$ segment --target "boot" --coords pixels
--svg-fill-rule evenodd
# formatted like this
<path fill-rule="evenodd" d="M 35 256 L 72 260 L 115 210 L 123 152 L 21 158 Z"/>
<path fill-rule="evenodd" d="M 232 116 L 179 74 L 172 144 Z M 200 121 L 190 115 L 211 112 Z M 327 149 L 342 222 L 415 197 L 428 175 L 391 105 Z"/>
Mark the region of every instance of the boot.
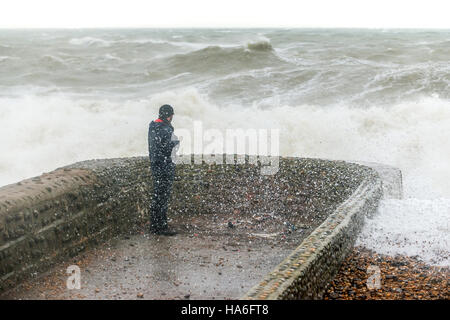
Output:
<path fill-rule="evenodd" d="M 178 234 L 175 230 L 167 228 L 163 229 L 157 230 L 152 230 L 152 233 L 158 235 L 170 236 L 174 236 Z"/>

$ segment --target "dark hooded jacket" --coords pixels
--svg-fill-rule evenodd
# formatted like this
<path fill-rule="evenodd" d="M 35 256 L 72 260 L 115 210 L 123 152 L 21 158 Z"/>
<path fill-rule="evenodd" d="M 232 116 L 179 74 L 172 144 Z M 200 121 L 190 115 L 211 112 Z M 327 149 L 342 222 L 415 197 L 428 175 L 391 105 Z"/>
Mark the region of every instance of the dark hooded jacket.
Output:
<path fill-rule="evenodd" d="M 152 168 L 164 168 L 168 166 L 173 166 L 172 158 L 171 157 L 173 148 L 178 145 L 179 142 L 174 135 L 174 140 L 172 140 L 172 137 L 174 129 L 170 123 L 165 120 L 158 119 L 149 123 L 148 140 L 149 155 Z"/>

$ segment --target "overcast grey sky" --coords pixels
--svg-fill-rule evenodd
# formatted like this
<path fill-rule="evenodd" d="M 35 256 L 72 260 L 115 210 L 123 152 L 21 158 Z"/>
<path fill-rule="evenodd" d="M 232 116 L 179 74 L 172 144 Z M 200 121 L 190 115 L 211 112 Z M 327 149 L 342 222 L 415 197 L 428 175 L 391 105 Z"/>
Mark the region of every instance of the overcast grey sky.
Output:
<path fill-rule="evenodd" d="M 86 27 L 346 27 L 379 28 L 450 28 L 450 0 L 282 0 L 260 1 L 250 0 L 160 0 L 156 1 L 146 0 L 0 0 L 0 27 L 73 27 L 77 28 Z"/>

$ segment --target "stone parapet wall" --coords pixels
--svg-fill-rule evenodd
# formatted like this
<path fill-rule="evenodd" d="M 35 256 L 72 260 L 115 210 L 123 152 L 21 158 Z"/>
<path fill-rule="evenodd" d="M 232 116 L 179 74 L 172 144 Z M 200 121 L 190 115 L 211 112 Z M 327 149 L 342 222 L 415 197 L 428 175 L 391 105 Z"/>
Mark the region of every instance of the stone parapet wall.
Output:
<path fill-rule="evenodd" d="M 321 299 L 323 294 L 331 280 L 335 277 L 342 263 L 351 249 L 364 223 L 366 217 L 371 217 L 376 213 L 380 199 L 402 199 L 402 176 L 401 171 L 395 168 L 381 164 L 366 162 L 354 162 L 362 166 L 354 169 L 353 176 L 363 177 L 355 191 L 335 209 L 333 213 L 285 259 L 271 272 L 264 277 L 261 282 L 253 287 L 242 299 L 274 300 L 281 299 Z"/>
<path fill-rule="evenodd" d="M 92 160 L 79 162 L 42 175 L 0 188 L 0 291 L 17 284 L 24 279 L 45 271 L 52 265 L 76 255 L 87 248 L 118 235 L 135 232 L 147 222 L 151 198 L 151 176 L 147 157 Z M 379 177 L 371 168 L 341 161 L 294 158 L 280 158 L 279 171 L 274 175 L 261 175 L 259 166 L 247 163 L 215 165 L 199 164 L 183 164 L 177 166 L 172 198 L 169 208 L 169 214 L 228 214 L 237 210 L 243 214 L 254 212 L 269 212 L 282 215 L 295 215 L 307 220 L 310 213 L 318 213 L 323 216 L 336 215 L 335 222 L 340 225 L 332 232 L 347 233 L 353 238 L 359 227 L 359 223 L 348 222 L 349 231 L 340 231 L 343 227 L 336 214 L 347 208 L 349 199 L 366 185 L 367 200 L 353 204 L 352 208 L 367 207 L 358 211 L 371 210 L 377 201 Z M 342 247 L 341 253 L 333 258 L 339 263 L 351 241 L 342 236 L 342 240 L 330 243 L 328 248 Z M 279 298 L 303 297 L 288 288 Z M 352 221 L 360 221 L 360 214 L 356 214 Z M 324 264 L 328 256 L 324 253 L 322 260 Z M 305 288 L 310 288 L 311 284 L 305 284 Z"/>
<path fill-rule="evenodd" d="M 44 271 L 57 262 L 76 255 L 90 245 L 98 243 L 115 235 L 131 229 L 136 223 L 143 208 L 149 205 L 147 184 L 137 182 L 134 177 L 146 175 L 139 162 L 124 160 L 102 160 L 77 163 L 34 178 L 0 188 L 0 290 L 13 286 L 23 279 L 31 277 L 39 272 Z"/>

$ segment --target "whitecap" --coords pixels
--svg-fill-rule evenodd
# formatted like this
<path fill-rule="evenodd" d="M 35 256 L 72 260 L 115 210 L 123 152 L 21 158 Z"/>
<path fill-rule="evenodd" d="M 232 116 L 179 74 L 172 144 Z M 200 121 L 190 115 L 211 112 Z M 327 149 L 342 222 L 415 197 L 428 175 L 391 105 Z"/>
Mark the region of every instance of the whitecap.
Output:
<path fill-rule="evenodd" d="M 106 40 L 92 37 L 84 37 L 82 38 L 74 38 L 69 41 L 70 44 L 75 45 L 89 45 L 87 46 L 93 45 L 108 46 L 112 43 L 111 42 Z"/>

